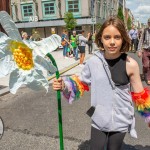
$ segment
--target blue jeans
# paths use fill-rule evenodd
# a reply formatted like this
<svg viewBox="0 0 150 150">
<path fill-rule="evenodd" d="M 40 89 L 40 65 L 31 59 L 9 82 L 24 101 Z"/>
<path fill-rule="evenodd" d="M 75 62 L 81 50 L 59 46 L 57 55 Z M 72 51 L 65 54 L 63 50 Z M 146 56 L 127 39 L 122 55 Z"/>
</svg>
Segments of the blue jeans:
<svg viewBox="0 0 150 150">
<path fill-rule="evenodd" d="M 73 51 L 75 58 L 75 60 L 78 60 L 78 49 L 79 48 L 75 47 L 74 46 Z"/>
<path fill-rule="evenodd" d="M 63 56 L 65 57 L 67 55 L 67 51 L 68 47 L 66 44 L 64 47 L 63 45 Z"/>
</svg>

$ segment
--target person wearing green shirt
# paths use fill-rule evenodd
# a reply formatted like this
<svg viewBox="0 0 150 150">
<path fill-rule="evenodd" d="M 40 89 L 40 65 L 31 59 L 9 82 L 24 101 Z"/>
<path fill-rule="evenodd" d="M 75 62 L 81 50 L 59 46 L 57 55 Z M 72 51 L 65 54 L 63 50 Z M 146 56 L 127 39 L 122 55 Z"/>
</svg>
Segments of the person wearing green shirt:
<svg viewBox="0 0 150 150">
<path fill-rule="evenodd" d="M 75 60 L 78 60 L 78 47 L 77 42 L 78 36 L 76 35 L 76 31 L 73 31 L 73 33 L 70 38 L 72 47 L 73 47 L 73 53 L 75 57 Z"/>
</svg>

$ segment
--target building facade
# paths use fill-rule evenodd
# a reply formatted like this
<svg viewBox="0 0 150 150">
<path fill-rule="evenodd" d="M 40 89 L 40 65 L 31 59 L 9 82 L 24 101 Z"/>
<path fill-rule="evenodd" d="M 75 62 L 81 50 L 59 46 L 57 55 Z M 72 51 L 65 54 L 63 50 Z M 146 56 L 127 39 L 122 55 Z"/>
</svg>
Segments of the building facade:
<svg viewBox="0 0 150 150">
<path fill-rule="evenodd" d="M 105 19 L 111 15 L 117 15 L 118 5 L 119 4 L 118 0 L 11 0 L 11 3 L 12 17 L 20 31 L 26 31 L 29 35 L 31 34 L 33 29 L 35 29 L 39 31 L 41 35 L 41 37 L 47 37 L 54 33 L 61 35 L 63 29 L 65 25 L 65 23 L 63 19 L 66 12 L 72 12 L 74 16 L 77 20 L 77 26 L 74 30 L 84 30 L 88 32 L 94 32 L 95 30 L 95 25 L 99 23 L 100 24 L 102 24 Z"/>
</svg>

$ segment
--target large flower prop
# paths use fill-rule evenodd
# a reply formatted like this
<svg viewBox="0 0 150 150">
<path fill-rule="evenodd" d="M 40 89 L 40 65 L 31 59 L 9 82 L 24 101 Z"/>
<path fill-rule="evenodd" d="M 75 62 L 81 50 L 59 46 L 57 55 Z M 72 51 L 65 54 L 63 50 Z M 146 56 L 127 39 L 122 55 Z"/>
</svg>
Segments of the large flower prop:
<svg viewBox="0 0 150 150">
<path fill-rule="evenodd" d="M 49 71 L 52 73 L 55 73 L 57 69 L 51 62 L 43 58 L 49 52 L 51 52 L 56 49 L 57 49 L 61 42 L 61 37 L 55 34 L 38 42 L 32 42 L 28 43 L 28 45 L 22 41 L 19 33 L 17 28 L 13 22 L 11 18 L 6 12 L 2 11 L 0 13 L 0 22 L 5 30 L 9 36 L 9 37 L 0 31 L 0 77 L 3 77 L 9 74 L 10 74 L 9 88 L 11 93 L 15 94 L 18 88 L 24 85 L 32 89 L 37 90 L 44 88 L 48 91 L 48 87 L 49 87 L 47 78 L 45 77 L 43 72 L 44 70 Z"/>
<path fill-rule="evenodd" d="M 56 78 L 59 78 L 59 72 L 55 60 L 51 54 L 49 53 L 52 51 L 58 48 L 61 44 L 61 37 L 57 35 L 56 34 L 42 40 L 43 41 L 35 42 L 23 43 L 17 28 L 15 24 L 13 22 L 11 18 L 6 12 L 2 11 L 1 13 L 0 11 L 0 22 L 7 33 L 9 37 L 2 33 L 0 33 L 0 77 L 7 76 L 10 72 L 10 80 L 9 85 L 11 94 L 12 93 L 16 93 L 17 89 L 22 85 L 25 84 L 29 87 L 35 90 L 40 89 L 44 87 L 47 91 L 48 89 L 48 82 L 42 71 L 43 67 L 46 70 L 52 72 L 50 73 L 56 72 Z M 60 150 L 64 150 L 63 135 L 62 118 L 61 99 L 61 95 L 60 91 L 61 90 L 57 91 L 58 111 L 59 124 L 60 146 Z M 46 56 L 50 59 L 52 63 L 43 58 Z"/>
</svg>

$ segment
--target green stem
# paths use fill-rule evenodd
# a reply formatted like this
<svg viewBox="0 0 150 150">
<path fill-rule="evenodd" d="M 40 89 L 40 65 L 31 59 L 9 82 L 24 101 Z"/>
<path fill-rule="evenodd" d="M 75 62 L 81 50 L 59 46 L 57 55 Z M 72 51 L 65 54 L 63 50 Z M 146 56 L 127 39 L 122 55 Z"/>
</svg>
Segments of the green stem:
<svg viewBox="0 0 150 150">
<path fill-rule="evenodd" d="M 60 143 L 60 150 L 64 150 L 63 135 L 62 119 L 62 115 L 61 100 L 61 93 L 59 89 L 57 92 L 58 109 L 58 113 L 59 125 L 59 129 Z M 57 68 L 56 75 L 57 80 L 60 76 L 57 65 L 54 58 L 53 57 L 50 53 L 46 53 L 48 54 L 45 56 L 49 57 L 49 58 L 52 62 L 52 64 Z"/>
</svg>

